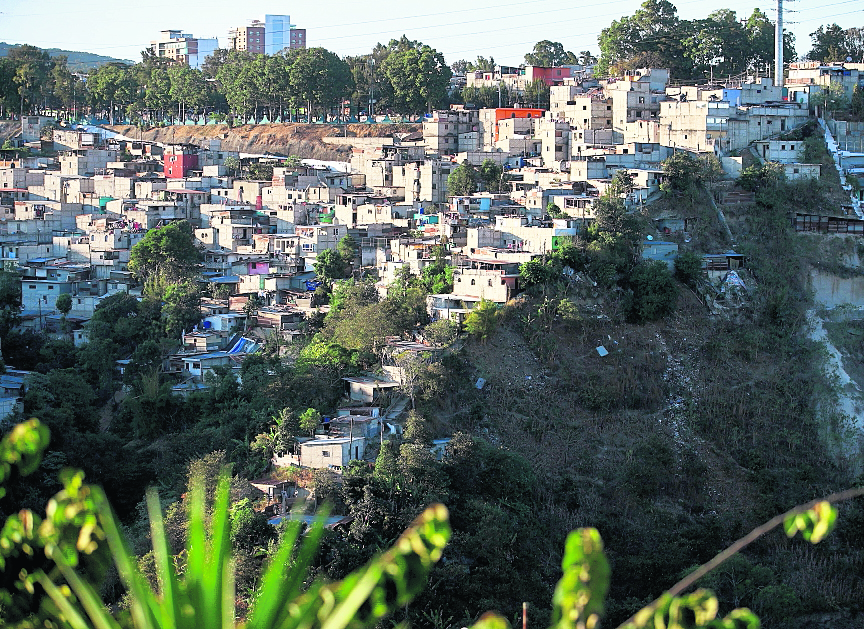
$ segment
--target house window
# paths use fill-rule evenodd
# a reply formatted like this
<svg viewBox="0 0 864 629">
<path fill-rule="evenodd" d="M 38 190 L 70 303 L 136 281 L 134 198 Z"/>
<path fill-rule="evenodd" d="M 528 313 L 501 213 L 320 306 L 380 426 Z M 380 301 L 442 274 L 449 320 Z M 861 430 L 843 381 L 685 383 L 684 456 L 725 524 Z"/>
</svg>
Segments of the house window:
<svg viewBox="0 0 864 629">
<path fill-rule="evenodd" d="M 77 301 L 77 302 L 79 305 L 82 304 L 82 299 L 78 298 Z"/>
<path fill-rule="evenodd" d="M 472 279 L 471 281 L 471 285 L 474 286 L 476 283 L 475 279 Z"/>
<path fill-rule="evenodd" d="M 323 450 L 322 453 L 322 457 L 330 457 L 330 452 L 326 450 Z"/>
<path fill-rule="evenodd" d="M 36 285 L 28 285 L 28 289 L 33 290 L 35 290 L 37 288 Z"/>
<path fill-rule="evenodd" d="M 587 110 L 587 106 L 583 106 L 583 110 Z"/>
<path fill-rule="evenodd" d="M 781 145 L 781 150 L 784 151 L 786 150 L 786 146 L 785 145 Z"/>
<path fill-rule="evenodd" d="M 53 285 L 49 285 L 48 288 L 48 290 L 54 290 L 54 286 Z"/>
<path fill-rule="evenodd" d="M 192 364 L 193 369 L 200 369 L 201 367 L 201 363 L 199 362 L 197 362 Z"/>
<path fill-rule="evenodd" d="M 790 150 L 794 150 L 793 151 L 795 150 L 795 145 L 790 145 Z"/>
<path fill-rule="evenodd" d="M 794 174 L 799 174 L 799 168 L 794 168 L 793 171 Z"/>
</svg>

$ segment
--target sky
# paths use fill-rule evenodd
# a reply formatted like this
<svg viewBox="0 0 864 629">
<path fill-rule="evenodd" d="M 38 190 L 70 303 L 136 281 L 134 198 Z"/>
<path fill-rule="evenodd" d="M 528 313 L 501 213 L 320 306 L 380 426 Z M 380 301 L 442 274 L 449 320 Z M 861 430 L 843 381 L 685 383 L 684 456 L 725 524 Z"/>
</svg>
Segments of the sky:
<svg viewBox="0 0 864 629">
<path fill-rule="evenodd" d="M 292 24 L 307 29 L 307 45 L 327 48 L 342 56 L 368 53 L 376 43 L 407 35 L 410 39 L 422 41 L 443 53 L 448 63 L 482 55 L 504 65 L 518 65 L 536 42 L 545 39 L 561 42 L 566 49 L 578 53 L 587 49 L 598 55 L 597 36 L 612 20 L 635 13 L 642 0 L 600 0 L 592 2 L 563 3 L 559 0 L 475 0 L 439 0 L 432 4 L 398 2 L 388 0 L 366 3 L 343 0 L 330 0 L 321 6 L 314 2 L 288 3 L 265 0 L 186 2 L 159 0 L 122 4 L 92 0 L 0 0 L 0 41 L 87 52 L 138 61 L 140 53 L 161 30 L 180 29 L 199 37 L 218 37 L 224 44 L 228 29 L 263 17 L 265 13 L 290 15 Z M 784 12 L 788 30 L 795 34 L 797 54 L 804 55 L 811 47 L 810 33 L 822 24 L 838 23 L 841 27 L 864 26 L 864 2 L 860 0 L 786 0 Z M 681 19 L 702 18 L 719 7 L 735 10 L 740 18 L 747 18 L 758 5 L 773 20 L 775 3 L 733 0 L 721 5 L 712 0 L 673 0 Z"/>
</svg>

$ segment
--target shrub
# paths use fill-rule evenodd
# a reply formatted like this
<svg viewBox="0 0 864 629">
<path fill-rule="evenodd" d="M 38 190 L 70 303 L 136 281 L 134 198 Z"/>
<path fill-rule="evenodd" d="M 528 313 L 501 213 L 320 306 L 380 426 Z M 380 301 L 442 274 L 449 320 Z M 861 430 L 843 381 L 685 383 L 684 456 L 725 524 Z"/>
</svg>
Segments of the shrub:
<svg viewBox="0 0 864 629">
<path fill-rule="evenodd" d="M 675 307 L 678 296 L 678 288 L 666 264 L 661 261 L 651 261 L 641 263 L 634 268 L 629 278 L 629 284 L 632 291 L 628 311 L 628 316 L 632 321 L 641 323 L 658 320 L 671 312 Z"/>
<path fill-rule="evenodd" d="M 484 341 L 493 333 L 498 323 L 498 318 L 500 313 L 497 305 L 493 302 L 482 298 L 465 320 L 465 327 L 468 333 Z"/>
<path fill-rule="evenodd" d="M 695 286 L 702 273 L 702 260 L 700 256 L 694 252 L 690 251 L 685 251 L 679 255 L 675 262 L 675 275 L 676 279 L 689 286 Z"/>
</svg>

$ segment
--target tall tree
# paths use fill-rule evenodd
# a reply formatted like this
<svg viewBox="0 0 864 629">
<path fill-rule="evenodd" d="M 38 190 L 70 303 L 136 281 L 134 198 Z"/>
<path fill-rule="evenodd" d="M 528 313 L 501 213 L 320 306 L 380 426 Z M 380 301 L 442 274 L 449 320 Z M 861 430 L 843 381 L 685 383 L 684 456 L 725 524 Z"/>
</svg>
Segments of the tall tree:
<svg viewBox="0 0 864 629">
<path fill-rule="evenodd" d="M 481 163 L 478 174 L 479 179 L 482 183 L 485 190 L 489 192 L 497 193 L 502 191 L 503 177 L 503 168 L 488 157 Z"/>
<path fill-rule="evenodd" d="M 305 103 L 310 117 L 317 108 L 321 110 L 325 117 L 336 106 L 341 104 L 342 100 L 350 95 L 353 88 L 353 78 L 350 67 L 334 53 L 319 47 L 299 51 L 289 71 L 289 80 L 291 88 L 301 102 Z"/>
<path fill-rule="evenodd" d="M 129 269 L 143 282 L 146 293 L 161 298 L 169 285 L 191 280 L 196 277 L 202 256 L 195 244 L 192 228 L 187 221 L 177 221 L 158 229 L 150 230 L 141 241 L 134 246 L 130 253 Z"/>
<path fill-rule="evenodd" d="M 565 65 L 577 65 L 579 61 L 578 57 L 569 51 L 565 51 L 563 45 L 559 42 L 555 42 L 548 40 L 543 40 L 536 43 L 533 48 L 532 52 L 526 54 L 524 58 L 527 65 L 550 67 Z"/>
<path fill-rule="evenodd" d="M 854 62 L 864 62 L 864 28 L 855 28 L 843 29 L 835 23 L 827 26 L 821 25 L 810 36 L 812 40 L 812 48 L 807 57 L 811 60 L 826 62 L 835 61 L 845 61 L 847 57 L 851 57 Z"/>
<path fill-rule="evenodd" d="M 638 67 L 657 67 L 670 68 L 675 76 L 686 75 L 689 62 L 683 55 L 682 40 L 686 35 L 677 14 L 677 9 L 667 0 L 646 0 L 632 16 L 624 16 L 602 31 L 598 39 L 601 55 L 595 73 L 599 75 L 604 75 Z"/>
<path fill-rule="evenodd" d="M 488 59 L 482 56 L 478 56 L 475 61 L 468 64 L 468 69 L 472 71 L 490 72 L 495 71 L 496 63 L 493 57 L 491 55 Z"/>
<path fill-rule="evenodd" d="M 401 113 L 422 113 L 446 102 L 448 84 L 453 73 L 446 63 L 442 54 L 429 46 L 418 42 L 411 42 L 415 45 L 391 53 L 382 64 L 382 70 L 392 87 L 394 108 Z"/>
<path fill-rule="evenodd" d="M 23 114 L 27 109 L 31 109 L 38 104 L 47 83 L 52 64 L 48 53 L 36 47 L 27 45 L 13 47 L 8 54 L 8 59 L 12 62 L 15 69 L 13 79 L 19 99 L 19 113 Z"/>
<path fill-rule="evenodd" d="M 448 195 L 453 196 L 460 196 L 473 194 L 477 190 L 478 176 L 477 171 L 471 163 L 465 160 L 448 175 L 447 184 Z"/>
<path fill-rule="evenodd" d="M 95 106 L 108 108 L 110 124 L 114 124 L 117 105 L 124 105 L 132 102 L 137 88 L 132 74 L 126 64 L 118 63 L 110 63 L 100 67 L 88 76 L 87 84 Z"/>
<path fill-rule="evenodd" d="M 545 109 L 550 109 L 550 86 L 542 79 L 536 79 L 525 85 L 524 98 L 524 103 L 529 106 Z"/>
<path fill-rule="evenodd" d="M 168 337 L 176 339 L 182 333 L 198 323 L 201 319 L 201 295 L 195 283 L 189 280 L 167 286 L 164 292 L 164 298 L 165 304 L 162 312 L 165 323 L 165 332 Z"/>
</svg>

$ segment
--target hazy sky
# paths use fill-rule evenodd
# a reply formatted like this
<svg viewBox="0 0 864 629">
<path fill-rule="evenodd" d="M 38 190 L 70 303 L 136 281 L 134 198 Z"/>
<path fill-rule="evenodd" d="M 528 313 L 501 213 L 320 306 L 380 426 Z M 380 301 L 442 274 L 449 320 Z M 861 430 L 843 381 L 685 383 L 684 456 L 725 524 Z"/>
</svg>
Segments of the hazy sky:
<svg viewBox="0 0 864 629">
<path fill-rule="evenodd" d="M 614 19 L 634 13 L 642 0 L 603 0 L 570 4 L 555 0 L 501 0 L 500 5 L 488 0 L 440 0 L 431 4 L 385 1 L 363 3 L 338 0 L 324 2 L 282 3 L 264 0 L 189 2 L 157 0 L 122 4 L 91 0 L 0 0 L 0 41 L 91 52 L 138 61 L 142 49 L 164 29 L 181 29 L 200 37 L 217 37 L 223 42 L 230 27 L 242 25 L 267 13 L 291 15 L 292 23 L 307 30 L 308 46 L 322 46 L 344 56 L 366 53 L 376 44 L 404 34 L 444 52 L 447 62 L 491 55 L 501 64 L 518 65 L 535 42 L 544 39 L 559 41 L 575 53 L 588 49 L 597 54 L 597 34 Z M 864 0 L 799 0 L 786 3 L 788 28 L 795 34 L 799 55 L 810 50 L 809 34 L 821 24 L 839 23 L 842 27 L 864 26 Z M 722 5 L 713 0 L 682 0 L 674 3 L 683 19 L 701 18 L 717 8 L 726 7 L 746 18 L 757 5 L 774 20 L 773 3 L 733 0 Z"/>
</svg>

